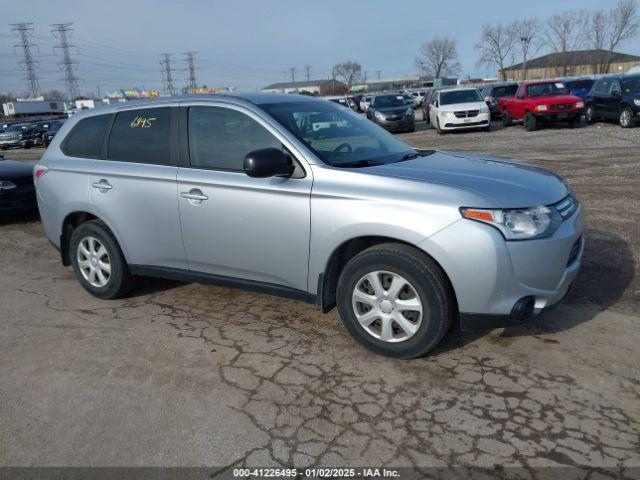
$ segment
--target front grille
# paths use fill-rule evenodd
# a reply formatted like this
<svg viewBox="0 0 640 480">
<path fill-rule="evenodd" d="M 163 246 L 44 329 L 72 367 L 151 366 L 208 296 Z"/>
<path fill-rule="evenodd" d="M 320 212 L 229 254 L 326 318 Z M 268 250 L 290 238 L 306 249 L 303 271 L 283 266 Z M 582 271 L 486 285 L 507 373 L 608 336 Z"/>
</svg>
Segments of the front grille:
<svg viewBox="0 0 640 480">
<path fill-rule="evenodd" d="M 575 263 L 579 255 L 581 249 L 583 237 L 582 236 L 578 238 L 578 239 L 574 244 L 569 254 L 569 257 L 567 263 L 567 267 L 568 267 Z"/>
<path fill-rule="evenodd" d="M 467 111 L 458 111 L 454 112 L 455 116 L 458 118 L 471 118 L 476 116 L 479 114 L 479 110 L 469 110 Z"/>
<path fill-rule="evenodd" d="M 578 206 L 578 201 L 571 195 L 569 195 L 559 202 L 553 205 L 553 206 L 558 212 L 564 220 L 564 219 L 568 218 L 574 213 Z"/>
<path fill-rule="evenodd" d="M 573 106 L 572 102 L 568 104 L 561 104 L 551 105 L 550 108 L 551 111 L 566 110 L 571 109 Z"/>
</svg>

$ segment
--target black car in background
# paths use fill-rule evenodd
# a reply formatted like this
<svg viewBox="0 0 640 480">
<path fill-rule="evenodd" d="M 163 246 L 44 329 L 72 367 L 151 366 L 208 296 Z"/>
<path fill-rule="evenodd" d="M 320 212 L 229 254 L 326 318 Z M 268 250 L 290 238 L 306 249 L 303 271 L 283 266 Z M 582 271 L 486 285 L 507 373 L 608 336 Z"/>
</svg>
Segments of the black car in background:
<svg viewBox="0 0 640 480">
<path fill-rule="evenodd" d="M 498 118 L 501 116 L 499 108 L 499 99 L 505 97 L 513 97 L 517 90 L 518 84 L 514 82 L 507 82 L 503 83 L 498 83 L 485 86 L 481 91 L 481 93 L 487 104 L 490 110 L 491 116 L 493 118 Z"/>
<path fill-rule="evenodd" d="M 592 123 L 600 119 L 616 120 L 622 128 L 631 128 L 640 122 L 640 75 L 621 75 L 602 78 L 596 81 L 585 100 L 585 116 L 588 123 Z"/>
<path fill-rule="evenodd" d="M 580 79 L 573 79 L 564 81 L 565 86 L 569 91 L 569 93 L 582 99 L 585 100 L 587 96 L 594 84 L 595 80 L 587 78 Z"/>
<path fill-rule="evenodd" d="M 43 134 L 42 143 L 46 148 L 51 142 L 64 123 L 65 122 L 61 120 L 60 120 L 50 122 L 47 126 L 47 130 Z"/>
<path fill-rule="evenodd" d="M 366 112 L 366 117 L 389 131 L 402 131 L 411 132 L 415 131 L 415 122 L 414 111 L 411 104 L 407 104 L 405 97 L 401 94 L 384 94 L 373 96 Z"/>
<path fill-rule="evenodd" d="M 0 154 L 0 219 L 9 213 L 20 212 L 29 212 L 33 211 L 37 208 L 33 176 L 33 166 L 22 162 L 6 160 Z"/>
</svg>

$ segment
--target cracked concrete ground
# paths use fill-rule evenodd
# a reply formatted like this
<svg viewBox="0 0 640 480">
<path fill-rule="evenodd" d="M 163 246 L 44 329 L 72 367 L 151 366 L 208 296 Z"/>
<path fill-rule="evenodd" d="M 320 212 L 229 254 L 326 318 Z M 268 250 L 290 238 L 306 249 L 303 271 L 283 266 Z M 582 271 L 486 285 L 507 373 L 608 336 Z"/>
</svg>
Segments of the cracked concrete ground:
<svg viewBox="0 0 640 480">
<path fill-rule="evenodd" d="M 585 205 L 589 224 L 586 262 L 574 290 L 562 305 L 544 314 L 533 324 L 479 334 L 449 333 L 440 347 L 424 359 L 403 361 L 375 356 L 359 347 L 342 327 L 335 311 L 323 316 L 312 306 L 274 297 L 204 285 L 148 280 L 127 299 L 106 302 L 93 298 L 80 287 L 69 269 L 61 266 L 37 219 L 0 222 L 0 466 L 267 466 L 272 465 L 433 466 L 456 465 L 640 467 L 640 294 L 637 270 L 640 248 L 637 214 L 640 209 L 640 129 L 625 132 L 612 125 L 601 124 L 576 130 L 552 129 L 528 134 L 520 127 L 492 132 L 437 136 L 431 129 L 404 136 L 414 146 L 471 151 L 519 158 L 553 169 L 567 178 Z"/>
</svg>

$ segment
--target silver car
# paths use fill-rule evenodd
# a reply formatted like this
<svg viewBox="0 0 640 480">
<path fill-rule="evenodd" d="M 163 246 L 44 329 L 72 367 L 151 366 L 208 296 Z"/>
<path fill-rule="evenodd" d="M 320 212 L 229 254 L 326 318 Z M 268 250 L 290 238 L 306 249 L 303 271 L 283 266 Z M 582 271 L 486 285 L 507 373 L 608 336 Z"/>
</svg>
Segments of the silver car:
<svg viewBox="0 0 640 480">
<path fill-rule="evenodd" d="M 465 331 L 508 326 L 526 322 L 564 296 L 579 270 L 584 246 L 582 209 L 566 182 L 551 172 L 513 162 L 477 156 L 414 149 L 360 115 L 331 102 L 295 95 L 250 94 L 176 97 L 80 113 L 65 123 L 34 170 L 39 208 L 47 237 L 60 251 L 63 265 L 71 265 L 83 287 L 98 298 L 109 299 L 125 295 L 141 275 L 219 284 L 305 300 L 327 312 L 336 306 L 346 329 L 362 344 L 378 354 L 407 358 L 419 356 L 436 347 L 454 321 Z"/>
</svg>

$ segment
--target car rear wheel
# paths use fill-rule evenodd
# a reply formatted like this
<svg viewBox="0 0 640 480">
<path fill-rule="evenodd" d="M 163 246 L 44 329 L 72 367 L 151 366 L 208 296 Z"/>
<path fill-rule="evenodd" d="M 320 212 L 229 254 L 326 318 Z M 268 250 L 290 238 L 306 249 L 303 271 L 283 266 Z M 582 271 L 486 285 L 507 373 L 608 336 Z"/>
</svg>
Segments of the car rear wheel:
<svg viewBox="0 0 640 480">
<path fill-rule="evenodd" d="M 596 121 L 595 110 L 593 106 L 589 105 L 586 110 L 585 113 L 585 118 L 586 122 L 590 124 L 595 122 Z"/>
<path fill-rule="evenodd" d="M 571 128 L 577 128 L 579 127 L 581 122 L 581 117 L 579 116 L 575 116 L 577 117 L 571 117 L 568 121 L 568 126 Z"/>
<path fill-rule="evenodd" d="M 538 121 L 536 117 L 530 112 L 526 112 L 524 120 L 524 125 L 526 130 L 529 131 L 533 131 L 537 130 L 538 126 Z"/>
<path fill-rule="evenodd" d="M 134 284 L 134 278 L 130 273 L 122 252 L 115 239 L 102 222 L 95 220 L 81 224 L 73 231 L 70 241 L 70 248 L 72 265 L 76 276 L 84 288 L 97 298 L 110 299 L 121 297 L 130 291 Z"/>
<path fill-rule="evenodd" d="M 447 279 L 437 264 L 425 254 L 407 245 L 388 243 L 372 247 L 355 256 L 345 267 L 340 276 L 337 288 L 338 309 L 342 321 L 346 328 L 359 343 L 375 353 L 398 358 L 415 358 L 425 354 L 437 346 L 449 328 L 455 315 L 454 298 Z"/>
<path fill-rule="evenodd" d="M 634 123 L 633 114 L 630 108 L 626 107 L 627 108 L 623 108 L 620 114 L 619 119 L 619 123 L 622 128 L 630 128 L 634 126 Z"/>
</svg>

